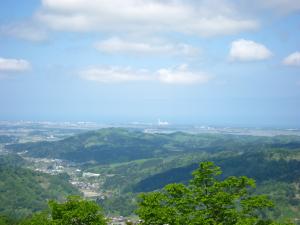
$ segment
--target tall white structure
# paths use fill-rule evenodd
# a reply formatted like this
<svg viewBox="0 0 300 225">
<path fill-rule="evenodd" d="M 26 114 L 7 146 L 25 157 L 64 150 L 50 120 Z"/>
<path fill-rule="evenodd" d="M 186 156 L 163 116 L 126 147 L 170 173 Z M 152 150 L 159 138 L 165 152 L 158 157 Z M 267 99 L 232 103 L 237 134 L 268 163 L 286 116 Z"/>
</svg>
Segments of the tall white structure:
<svg viewBox="0 0 300 225">
<path fill-rule="evenodd" d="M 165 126 L 169 125 L 169 122 L 165 121 L 160 121 L 162 120 L 158 119 L 158 126 Z"/>
</svg>

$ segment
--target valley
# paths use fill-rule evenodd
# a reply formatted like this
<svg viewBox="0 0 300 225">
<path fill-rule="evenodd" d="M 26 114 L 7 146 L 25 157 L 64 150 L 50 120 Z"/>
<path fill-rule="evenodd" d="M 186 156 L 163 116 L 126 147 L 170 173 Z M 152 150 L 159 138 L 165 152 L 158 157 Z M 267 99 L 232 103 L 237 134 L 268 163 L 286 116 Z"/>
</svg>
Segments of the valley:
<svg viewBox="0 0 300 225">
<path fill-rule="evenodd" d="M 136 208 L 139 193 L 157 190 L 170 183 L 178 182 L 185 183 L 191 178 L 191 173 L 201 161 L 212 161 L 224 171 L 220 179 L 230 176 L 247 176 L 253 178 L 257 181 L 257 188 L 255 193 L 267 194 L 278 206 L 266 214 L 280 221 L 290 219 L 296 223 L 300 217 L 300 187 L 300 136 L 298 130 L 265 130 L 263 136 L 261 129 L 256 136 L 253 130 L 245 136 L 245 129 L 236 129 L 235 134 L 220 131 L 225 128 L 215 130 L 215 132 L 196 132 L 194 127 L 179 129 L 179 127 L 137 127 L 102 127 L 94 126 L 86 128 L 81 125 L 75 128 L 65 127 L 47 127 L 35 125 L 31 127 L 26 124 L 26 132 L 18 126 L 6 127 L 4 128 L 11 131 L 2 136 L 1 158 L 15 158 L 14 162 L 8 164 L 13 165 L 18 161 L 23 161 L 18 167 L 43 177 L 58 177 L 54 184 L 59 186 L 63 182 L 67 182 L 71 191 L 66 192 L 60 187 L 58 193 L 53 193 L 51 198 L 61 199 L 70 194 L 78 194 L 88 199 L 93 199 L 103 207 L 107 216 L 117 219 L 136 218 L 134 212 Z M 33 195 L 39 195 L 40 207 L 31 209 L 22 203 L 22 213 L 15 210 L 13 204 L 9 210 L 2 205 L 0 213 L 20 218 L 29 215 L 34 211 L 42 209 L 48 199 L 43 192 L 49 187 L 49 182 L 39 182 L 36 187 L 43 187 Z M 0 191 L 4 191 L 5 186 L 0 186 Z M 53 138 L 49 140 L 51 134 Z"/>
</svg>

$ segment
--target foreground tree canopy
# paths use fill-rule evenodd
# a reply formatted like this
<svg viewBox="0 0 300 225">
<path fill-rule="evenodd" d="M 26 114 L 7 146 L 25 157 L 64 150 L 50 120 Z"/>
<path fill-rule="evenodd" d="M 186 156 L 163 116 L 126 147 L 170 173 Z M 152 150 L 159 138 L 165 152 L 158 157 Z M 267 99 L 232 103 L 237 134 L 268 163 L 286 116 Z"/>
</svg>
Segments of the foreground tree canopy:
<svg viewBox="0 0 300 225">
<path fill-rule="evenodd" d="M 50 214 L 45 212 L 45 213 L 36 214 L 36 215 L 20 224 L 25 225 L 105 225 L 108 223 L 104 217 L 101 209 L 95 202 L 83 200 L 79 197 L 75 196 L 70 196 L 65 203 L 59 203 L 55 201 L 49 201 Z"/>
<path fill-rule="evenodd" d="M 254 196 L 249 193 L 250 189 L 255 187 L 255 181 L 244 176 L 240 177 L 229 177 L 223 181 L 219 181 L 215 178 L 221 174 L 221 170 L 211 162 L 205 162 L 200 164 L 199 168 L 193 172 L 193 178 L 188 185 L 180 184 L 171 184 L 164 187 L 162 191 L 141 194 L 137 213 L 141 219 L 143 225 L 162 225 L 166 224 L 175 225 L 231 225 L 235 224 L 240 225 L 258 225 L 279 224 L 261 216 L 263 210 L 273 207 L 273 203 L 265 196 L 261 195 Z"/>
</svg>

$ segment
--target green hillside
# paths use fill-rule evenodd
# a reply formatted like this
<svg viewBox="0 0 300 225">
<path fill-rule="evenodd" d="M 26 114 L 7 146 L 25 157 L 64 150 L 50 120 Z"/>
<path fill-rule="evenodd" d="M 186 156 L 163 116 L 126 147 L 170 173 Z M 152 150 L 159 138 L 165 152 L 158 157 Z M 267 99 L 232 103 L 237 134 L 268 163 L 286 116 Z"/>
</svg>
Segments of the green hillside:
<svg viewBox="0 0 300 225">
<path fill-rule="evenodd" d="M 295 182 L 300 182 L 300 161 L 293 159 L 286 160 L 286 157 L 289 155 L 287 151 L 285 154 L 286 156 L 279 159 L 273 158 L 278 153 L 270 151 L 268 152 L 256 152 L 248 153 L 227 157 L 216 155 L 207 159 L 212 161 L 217 165 L 223 168 L 223 173 L 221 177 L 222 178 L 230 176 L 240 176 L 244 175 L 255 179 L 259 183 L 273 180 L 290 183 Z M 151 191 L 162 188 L 167 184 L 180 182 L 185 183 L 191 179 L 191 172 L 198 167 L 198 163 L 195 163 L 182 167 L 171 169 L 165 172 L 156 174 L 141 181 L 134 187 L 134 191 L 139 192 Z"/>
<path fill-rule="evenodd" d="M 294 158 L 298 158 L 299 150 L 292 153 L 281 151 L 270 151 L 265 153 L 260 152 L 246 153 L 240 155 L 229 157 L 213 157 L 209 159 L 214 162 L 214 163 L 224 169 L 222 175 L 218 178 L 223 179 L 232 176 L 247 176 L 256 180 L 257 182 L 257 188 L 254 193 L 261 194 L 266 194 L 276 203 L 276 207 L 268 213 L 272 217 L 281 220 L 290 219 L 297 220 L 300 216 L 300 161 L 292 158 L 294 154 Z M 199 163 L 194 163 L 187 166 L 171 169 L 167 171 L 153 175 L 139 182 L 133 187 L 133 191 L 138 192 L 147 192 L 163 188 L 166 185 L 172 183 L 187 183 L 192 177 L 191 173 L 198 167 Z"/>
<path fill-rule="evenodd" d="M 21 152 L 26 156 L 65 159 L 75 162 L 79 162 L 78 166 L 84 172 L 91 172 L 100 174 L 101 178 L 100 190 L 107 193 L 107 198 L 97 200 L 104 208 L 106 213 L 112 214 L 129 215 L 133 213 L 137 205 L 136 194 L 140 192 L 151 191 L 161 188 L 167 184 L 177 182 L 185 183 L 192 178 L 190 174 L 202 161 L 212 161 L 223 169 L 224 173 L 220 178 L 244 175 L 257 180 L 258 187 L 255 192 L 268 194 L 276 203 L 277 208 L 270 212 L 271 216 L 280 220 L 288 218 L 300 218 L 299 186 L 300 170 L 300 136 L 286 136 L 264 137 L 221 134 L 192 134 L 180 132 L 168 134 L 152 134 L 130 129 L 108 128 L 80 134 L 59 141 L 16 144 L 6 146 L 7 150 L 14 152 Z"/>
<path fill-rule="evenodd" d="M 78 162 L 82 162 L 95 161 L 100 164 L 107 164 L 123 162 L 128 162 L 133 160 L 175 156 L 190 153 L 208 152 L 211 153 L 223 151 L 254 151 L 270 148 L 284 148 L 293 149 L 300 148 L 300 137 L 294 136 L 285 137 L 281 136 L 272 138 L 268 137 L 241 136 L 235 135 L 213 134 L 191 134 L 180 132 L 169 134 L 154 134 L 144 133 L 139 131 L 116 128 L 109 128 L 96 131 L 92 131 L 67 138 L 63 140 L 52 142 L 41 142 L 20 144 L 16 144 L 5 146 L 8 150 L 16 152 L 22 152 L 27 151 L 26 156 L 39 157 L 58 158 Z"/>
<path fill-rule="evenodd" d="M 46 208 L 47 204 L 47 199 L 56 199 L 61 200 L 71 194 L 80 194 L 74 187 L 69 184 L 65 177 L 61 176 L 53 176 L 29 170 L 30 169 L 23 168 L 26 162 L 17 156 L 7 155 L 9 156 L 0 156 L 0 214 L 9 216 L 15 219 L 27 216 L 35 212 Z"/>
</svg>

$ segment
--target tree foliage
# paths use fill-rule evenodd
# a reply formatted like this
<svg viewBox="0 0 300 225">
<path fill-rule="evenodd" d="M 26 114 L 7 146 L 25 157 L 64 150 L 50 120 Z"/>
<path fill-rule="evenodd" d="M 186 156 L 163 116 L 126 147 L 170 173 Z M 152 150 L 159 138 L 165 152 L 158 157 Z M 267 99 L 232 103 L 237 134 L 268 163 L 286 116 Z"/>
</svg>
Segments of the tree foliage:
<svg viewBox="0 0 300 225">
<path fill-rule="evenodd" d="M 0 225 L 10 225 L 17 224 L 15 223 L 17 222 L 12 219 L 4 215 L 0 215 Z"/>
<path fill-rule="evenodd" d="M 193 178 L 188 185 L 180 184 L 170 184 L 164 187 L 162 191 L 141 194 L 138 208 L 136 212 L 142 220 L 142 225 L 161 225 L 165 224 L 180 225 L 184 224 L 191 225 L 230 225 L 235 224 L 240 225 L 255 224 L 259 225 L 276 224 L 275 222 L 262 218 L 260 215 L 261 210 L 273 207 L 273 203 L 264 195 L 260 195 L 254 196 L 249 194 L 249 190 L 255 187 L 255 181 L 244 176 L 238 177 L 233 176 L 221 181 L 217 180 L 216 177 L 221 174 L 221 170 L 211 162 L 205 162 L 200 164 L 199 168 L 193 172 Z"/>
<path fill-rule="evenodd" d="M 84 200 L 77 196 L 70 196 L 65 203 L 59 203 L 53 200 L 48 203 L 50 211 L 50 214 L 45 212 L 34 215 L 33 217 L 20 224 L 23 225 L 106 225 L 107 222 L 102 212 L 102 210 L 95 202 L 91 201 Z"/>
<path fill-rule="evenodd" d="M 53 199 L 60 200 L 64 199 L 64 196 L 81 194 L 81 193 L 60 175 L 54 175 L 54 176 L 31 170 L 23 167 L 24 160 L 18 156 L 12 155 L 8 155 L 6 156 L 0 156 L 0 214 L 6 215 L 17 220 L 28 216 L 35 212 L 45 209 L 47 206 L 45 199 Z"/>
</svg>

